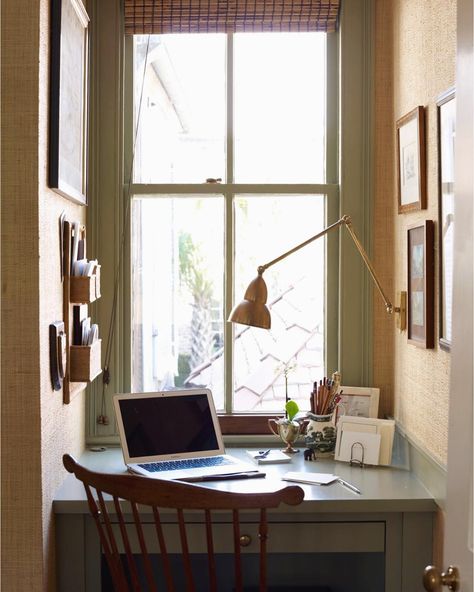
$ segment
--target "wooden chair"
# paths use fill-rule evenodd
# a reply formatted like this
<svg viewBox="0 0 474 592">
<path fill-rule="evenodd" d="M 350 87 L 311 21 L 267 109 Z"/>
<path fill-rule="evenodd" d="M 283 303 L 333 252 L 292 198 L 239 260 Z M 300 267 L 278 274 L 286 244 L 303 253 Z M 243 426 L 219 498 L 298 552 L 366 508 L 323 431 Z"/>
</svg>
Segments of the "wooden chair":
<svg viewBox="0 0 474 592">
<path fill-rule="evenodd" d="M 158 591 L 157 570 L 153 568 L 149 550 L 149 529 L 153 532 L 154 543 L 160 554 L 162 567 L 161 589 L 170 592 L 195 592 L 197 584 L 191 565 L 191 555 L 188 542 L 189 519 L 195 524 L 200 519 L 207 548 L 208 592 L 218 592 L 213 534 L 216 522 L 222 523 L 222 511 L 228 510 L 231 517 L 234 564 L 234 585 L 237 592 L 244 591 L 241 547 L 249 542 L 241 532 L 239 510 L 258 510 L 259 566 L 258 591 L 263 592 L 267 590 L 266 579 L 267 573 L 266 556 L 268 532 L 267 509 L 277 507 L 282 503 L 296 505 L 302 502 L 305 492 L 298 486 L 286 486 L 277 491 L 268 493 L 235 493 L 208 488 L 189 483 L 159 480 L 125 474 L 121 475 L 92 472 L 79 464 L 69 455 L 64 455 L 63 460 L 65 468 L 84 484 L 90 511 L 94 519 L 116 592 L 127 592 Z M 177 587 L 174 581 L 166 538 L 167 523 L 174 521 L 178 526 L 185 583 Z M 137 538 L 139 554 L 134 553 L 132 549 Z M 176 512 L 176 520 L 170 517 L 170 512 Z M 112 500 L 106 499 L 105 494 L 111 496 Z M 145 506 L 139 510 L 138 505 Z"/>
</svg>

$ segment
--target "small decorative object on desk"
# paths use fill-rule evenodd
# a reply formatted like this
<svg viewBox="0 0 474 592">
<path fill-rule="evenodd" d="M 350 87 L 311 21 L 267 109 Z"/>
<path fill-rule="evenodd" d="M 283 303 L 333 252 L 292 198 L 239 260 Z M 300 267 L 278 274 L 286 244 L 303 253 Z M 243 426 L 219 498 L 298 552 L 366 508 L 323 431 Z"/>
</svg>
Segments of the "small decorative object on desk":
<svg viewBox="0 0 474 592">
<path fill-rule="evenodd" d="M 303 425 L 302 420 L 296 420 L 295 417 L 299 410 L 297 403 L 290 399 L 285 406 L 287 417 L 276 420 L 272 418 L 267 421 L 271 432 L 280 437 L 283 442 L 287 445 L 283 452 L 288 453 L 295 453 L 300 451 L 292 446 L 295 442 L 301 433 Z"/>
<path fill-rule="evenodd" d="M 308 426 L 306 431 L 305 442 L 308 448 L 314 451 L 314 455 L 317 453 L 334 453 L 337 437 L 336 428 L 338 407 L 340 406 L 340 396 L 342 391 L 339 393 L 340 382 L 341 378 L 339 372 L 334 372 L 331 379 L 325 378 L 319 381 L 319 387 L 316 381 L 313 387 L 310 400 L 311 406 L 311 412 L 307 412 Z"/>
</svg>

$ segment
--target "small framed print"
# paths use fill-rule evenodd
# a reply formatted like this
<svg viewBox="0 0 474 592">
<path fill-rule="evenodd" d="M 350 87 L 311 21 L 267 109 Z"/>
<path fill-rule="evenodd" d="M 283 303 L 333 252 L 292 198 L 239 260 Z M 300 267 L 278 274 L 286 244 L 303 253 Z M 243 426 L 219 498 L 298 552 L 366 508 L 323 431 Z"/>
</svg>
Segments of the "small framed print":
<svg viewBox="0 0 474 592">
<path fill-rule="evenodd" d="M 351 416 L 371 418 L 378 418 L 378 413 L 380 390 L 379 388 L 341 386 L 340 402 L 343 406 L 345 416 Z"/>
<path fill-rule="evenodd" d="M 408 342 L 422 348 L 434 348 L 434 222 L 427 219 L 423 224 L 409 227 L 407 234 L 408 274 Z"/>
<path fill-rule="evenodd" d="M 419 106 L 396 122 L 397 134 L 397 165 L 398 187 L 398 212 L 403 213 L 426 208 L 426 157 L 425 134 L 425 116 L 423 107 Z"/>
<path fill-rule="evenodd" d="M 452 312 L 453 271 L 454 221 L 454 180 L 456 111 L 455 90 L 451 89 L 439 97 L 437 104 L 438 118 L 439 191 L 439 325 L 439 343 L 441 348 L 449 351 L 452 337 L 452 328 L 451 324 Z"/>
</svg>

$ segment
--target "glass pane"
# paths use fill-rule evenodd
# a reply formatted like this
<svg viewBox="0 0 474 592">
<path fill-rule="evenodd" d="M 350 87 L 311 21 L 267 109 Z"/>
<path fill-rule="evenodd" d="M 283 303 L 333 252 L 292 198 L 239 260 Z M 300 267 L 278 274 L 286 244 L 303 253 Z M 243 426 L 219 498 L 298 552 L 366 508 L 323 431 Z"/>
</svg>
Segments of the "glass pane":
<svg viewBox="0 0 474 592">
<path fill-rule="evenodd" d="M 268 303 L 272 325 L 270 331 L 239 325 L 234 325 L 234 411 L 276 411 L 281 413 L 284 408 L 286 396 L 297 401 L 301 409 L 309 410 L 309 397 L 313 382 L 324 376 L 325 240 L 319 239 L 266 270 L 264 277 L 268 290 Z M 269 262 L 322 230 L 324 226 L 324 196 L 265 196 L 253 197 L 239 196 L 235 202 L 235 302 L 241 301 L 248 283 L 257 275 L 257 267 Z"/>
<path fill-rule="evenodd" d="M 325 69 L 326 35 L 322 33 L 246 33 L 234 35 L 235 59 L 234 91 L 235 111 L 235 181 L 254 183 L 323 183 L 325 179 L 325 120 L 326 74 Z"/>
<path fill-rule="evenodd" d="M 224 409 L 224 369 L 222 354 L 223 342 L 224 248 L 224 205 L 222 197 L 182 197 L 134 198 L 132 214 L 132 388 L 135 393 L 176 388 L 208 387 L 212 389 L 217 409 Z M 216 356 L 222 360 L 219 364 L 210 363 Z"/>
<path fill-rule="evenodd" d="M 151 35 L 150 40 L 134 167 L 134 181 L 140 183 L 203 183 L 207 177 L 224 177 L 225 173 L 225 35 L 219 34 L 197 35 Z M 148 36 L 135 36 L 134 41 L 134 78 L 135 86 L 134 103 L 135 119 L 139 108 Z"/>
</svg>

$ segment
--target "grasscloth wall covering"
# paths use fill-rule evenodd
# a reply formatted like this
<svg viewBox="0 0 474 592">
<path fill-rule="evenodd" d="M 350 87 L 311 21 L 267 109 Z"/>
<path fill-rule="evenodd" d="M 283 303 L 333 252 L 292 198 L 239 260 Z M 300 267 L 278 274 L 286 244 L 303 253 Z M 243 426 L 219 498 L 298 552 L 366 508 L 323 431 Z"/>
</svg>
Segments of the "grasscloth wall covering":
<svg viewBox="0 0 474 592">
<path fill-rule="evenodd" d="M 79 456 L 84 446 L 84 395 L 80 395 L 69 407 L 62 404 L 62 392 L 53 392 L 49 376 L 48 324 L 62 318 L 62 291 L 59 272 L 58 219 L 62 211 L 72 220 L 82 220 L 84 210 L 48 189 L 46 176 L 47 166 L 49 63 L 49 0 L 16 0 L 2 3 L 1 23 L 2 89 L 1 101 L 2 149 L 2 209 L 2 428 L 1 432 L 2 476 L 2 560 L 1 589 L 10 592 L 39 592 L 55 590 L 54 526 L 52 512 L 52 497 L 65 476 L 61 461 L 62 454 L 67 451 Z"/>
<path fill-rule="evenodd" d="M 377 33 L 376 46 L 376 118 L 377 126 L 375 151 L 376 197 L 375 211 L 377 231 L 375 237 L 375 250 L 378 264 L 395 271 L 393 291 L 406 290 L 407 280 L 406 257 L 406 232 L 408 226 L 427 219 L 438 220 L 438 164 L 436 106 L 437 97 L 454 84 L 456 49 L 456 0 L 376 0 Z M 438 347 L 438 254 L 435 250 L 435 325 L 436 347 L 432 350 L 423 350 L 407 344 L 406 333 L 392 332 L 390 327 L 377 317 L 375 321 L 374 384 L 390 385 L 390 374 L 393 373 L 393 409 L 395 417 L 411 437 L 420 444 L 442 465 L 447 462 L 447 443 L 450 355 Z M 395 148 L 395 121 L 418 105 L 426 107 L 427 173 L 428 208 L 419 212 L 397 215 Z M 389 364 L 393 352 L 393 365 Z"/>
<path fill-rule="evenodd" d="M 374 183 L 375 187 L 374 206 L 374 240 L 373 256 L 375 268 L 379 274 L 381 282 L 394 303 L 399 304 L 394 296 L 393 257 L 393 214 L 392 191 L 394 172 L 391 166 L 393 145 L 393 31 L 391 26 L 387 26 L 387 21 L 391 23 L 391 1 L 376 2 L 375 27 L 375 94 L 374 135 Z M 379 413 L 381 417 L 393 414 L 393 359 L 394 319 L 388 316 L 383 305 L 374 293 L 374 346 L 373 351 L 374 385 L 380 388 Z"/>
</svg>

